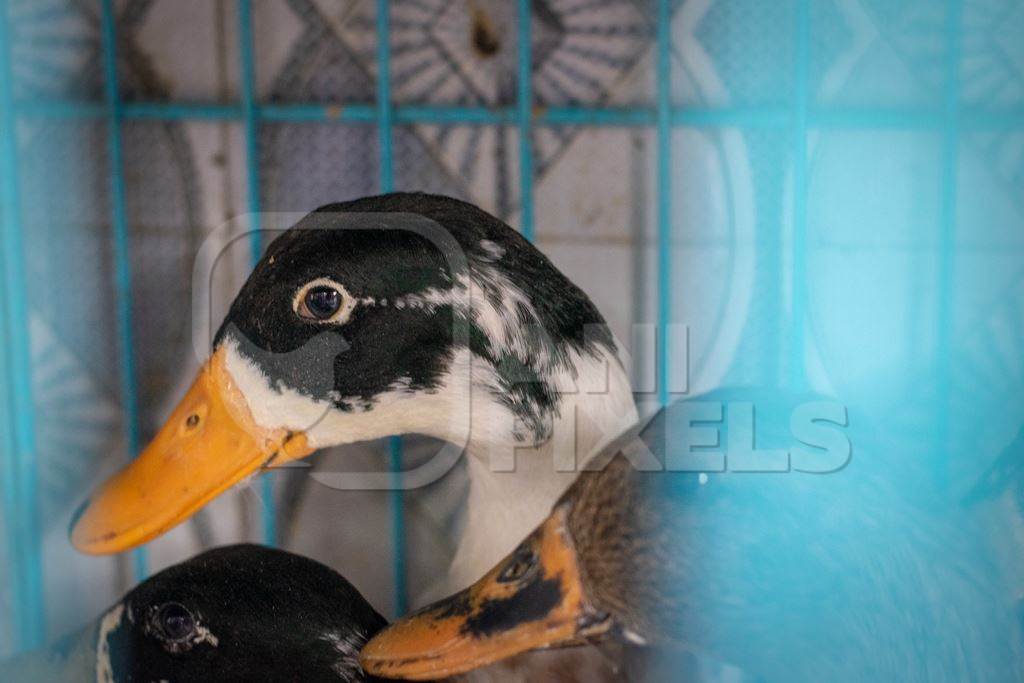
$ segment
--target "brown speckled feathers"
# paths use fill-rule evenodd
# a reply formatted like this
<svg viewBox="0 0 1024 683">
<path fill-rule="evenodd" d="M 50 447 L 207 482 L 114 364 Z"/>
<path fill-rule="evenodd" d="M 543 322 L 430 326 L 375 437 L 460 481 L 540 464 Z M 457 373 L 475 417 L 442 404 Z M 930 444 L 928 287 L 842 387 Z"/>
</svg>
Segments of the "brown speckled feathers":
<svg viewBox="0 0 1024 683">
<path fill-rule="evenodd" d="M 668 634 L 675 632 L 671 625 L 681 614 L 681 599 L 674 587 L 681 578 L 679 545 L 681 528 L 674 521 L 672 499 L 660 492 L 657 477 L 667 476 L 660 472 L 638 472 L 624 456 L 616 455 L 603 470 L 583 473 L 559 504 L 571 506 L 568 518 L 569 530 L 576 548 L 586 592 L 596 608 L 615 617 L 619 625 L 650 642 L 665 640 Z"/>
</svg>

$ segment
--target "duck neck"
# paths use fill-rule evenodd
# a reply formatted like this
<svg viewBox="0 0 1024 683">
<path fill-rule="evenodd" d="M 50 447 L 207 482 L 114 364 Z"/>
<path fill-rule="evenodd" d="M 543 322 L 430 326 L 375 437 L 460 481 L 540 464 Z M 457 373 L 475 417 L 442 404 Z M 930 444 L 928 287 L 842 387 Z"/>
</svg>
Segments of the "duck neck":
<svg viewBox="0 0 1024 683">
<path fill-rule="evenodd" d="M 469 485 L 465 526 L 449 575 L 450 587 L 461 587 L 477 579 L 510 551 L 541 522 L 593 453 L 637 421 L 637 415 L 630 383 L 615 354 L 599 352 L 574 359 L 572 371 L 558 381 L 557 404 L 540 433 L 530 431 L 497 400 L 492 392 L 473 387 L 473 417 L 467 443 Z M 571 375 L 572 387 L 566 386 Z"/>
</svg>

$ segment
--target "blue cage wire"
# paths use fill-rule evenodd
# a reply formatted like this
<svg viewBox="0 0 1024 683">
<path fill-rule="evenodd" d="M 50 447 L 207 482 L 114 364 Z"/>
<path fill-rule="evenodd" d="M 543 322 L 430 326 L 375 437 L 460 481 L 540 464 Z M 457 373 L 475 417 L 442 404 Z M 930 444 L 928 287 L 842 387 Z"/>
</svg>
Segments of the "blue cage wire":
<svg viewBox="0 0 1024 683">
<path fill-rule="evenodd" d="M 108 132 L 110 215 L 115 247 L 114 272 L 117 300 L 122 405 L 130 453 L 139 451 L 137 392 L 132 334 L 131 229 L 126 210 L 122 125 L 129 120 L 228 120 L 244 123 L 247 201 L 252 231 L 251 253 L 254 261 L 260 254 L 259 126 L 274 122 L 320 122 L 340 125 L 375 124 L 379 138 L 379 188 L 387 192 L 394 187 L 393 128 L 407 123 L 514 125 L 519 131 L 521 202 L 520 231 L 531 239 L 534 235 L 532 134 L 535 128 L 572 125 L 649 128 L 656 132 L 657 312 L 658 402 L 667 403 L 670 356 L 667 335 L 672 311 L 672 175 L 680 160 L 672 158 L 670 139 L 673 127 L 745 128 L 777 131 L 786 135 L 792 150 L 792 233 L 790 243 L 771 247 L 790 258 L 793 288 L 784 366 L 791 384 L 804 382 L 807 292 L 807 231 L 808 137 L 810 130 L 925 130 L 941 135 L 941 213 L 937 243 L 940 259 L 934 282 L 939 291 L 935 331 L 938 359 L 951 358 L 952 290 L 955 280 L 954 235 L 957 218 L 957 157 L 963 130 L 996 130 L 1020 127 L 1023 117 L 1018 109 L 1007 111 L 965 107 L 960 96 L 961 25 L 964 0 L 945 0 L 944 96 L 940 107 L 820 107 L 810 96 L 811 15 L 815 0 L 798 0 L 795 4 L 793 90 L 786 103 L 760 106 L 673 106 L 670 93 L 672 79 L 670 19 L 677 6 L 670 0 L 655 0 L 655 106 L 535 108 L 531 82 L 531 2 L 516 1 L 518 77 L 515 106 L 499 108 L 393 104 L 391 93 L 390 9 L 387 0 L 376 0 L 377 91 L 375 104 L 278 104 L 257 102 L 251 2 L 238 0 L 237 11 L 241 73 L 241 99 L 236 103 L 125 102 L 118 91 L 116 18 L 113 0 L 102 0 L 103 102 L 15 100 L 11 59 L 12 27 L 6 1 L 0 14 L 0 156 L 3 215 L 3 352 L 0 356 L 0 381 L 3 385 L 3 509 L 7 527 L 17 648 L 26 649 L 42 643 L 47 635 L 39 521 L 38 480 L 34 442 L 36 415 L 31 395 L 30 358 L 17 131 L 18 121 L 38 118 L 105 121 Z M 392 529 L 396 551 L 393 570 L 398 612 L 406 610 L 403 499 L 398 490 L 392 493 Z M 272 545 L 277 537 L 272 499 L 266 487 L 268 504 L 263 515 L 263 539 Z M 396 437 L 389 448 L 394 476 L 401 476 L 401 442 Z M 949 367 L 937 374 L 940 397 L 950 395 Z M 145 549 L 134 553 L 135 576 L 146 576 Z M 934 435 L 936 448 L 948 458 L 946 432 Z M 936 424 L 948 425 L 948 413 L 942 412 Z M 940 400 L 941 411 L 949 411 L 949 400 Z"/>
</svg>

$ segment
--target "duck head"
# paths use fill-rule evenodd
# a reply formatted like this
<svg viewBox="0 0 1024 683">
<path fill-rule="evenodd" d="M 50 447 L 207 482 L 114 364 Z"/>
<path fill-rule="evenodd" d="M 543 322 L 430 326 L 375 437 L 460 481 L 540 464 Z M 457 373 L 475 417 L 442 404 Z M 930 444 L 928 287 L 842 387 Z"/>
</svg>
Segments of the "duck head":
<svg viewBox="0 0 1024 683">
<path fill-rule="evenodd" d="M 366 672 L 389 678 L 427 680 L 464 673 L 533 649 L 579 645 L 608 632 L 613 626 L 613 618 L 595 607 L 586 594 L 579 560 L 567 526 L 567 512 L 565 506 L 557 508 L 548 519 L 512 552 L 474 585 L 397 622 L 371 639 L 359 657 Z"/>
<path fill-rule="evenodd" d="M 117 683 L 132 681 L 245 681 L 258 680 L 367 681 L 356 659 L 361 645 L 386 622 L 341 575 L 315 561 L 283 551 L 251 545 L 236 545 L 211 550 L 160 572 L 137 586 L 98 620 L 71 640 L 77 647 L 60 646 L 44 654 L 25 655 L 5 670 L 19 683 L 59 680 Z"/>
<path fill-rule="evenodd" d="M 550 439 L 553 421 L 564 412 L 562 390 L 578 376 L 580 358 L 613 365 L 621 376 L 616 346 L 595 306 L 539 252 L 508 226 L 472 205 L 450 198 L 416 194 L 394 194 L 326 206 L 305 217 L 271 244 L 238 295 L 214 340 L 212 353 L 190 389 L 140 456 L 105 483 L 82 507 L 72 525 L 71 540 L 78 549 L 93 554 L 119 552 L 148 541 L 179 524 L 220 493 L 257 472 L 306 456 L 317 448 L 405 433 L 421 433 L 480 450 L 498 444 L 520 447 Z M 617 419 L 630 418 L 634 406 L 625 379 L 624 406 L 616 406 Z"/>
</svg>

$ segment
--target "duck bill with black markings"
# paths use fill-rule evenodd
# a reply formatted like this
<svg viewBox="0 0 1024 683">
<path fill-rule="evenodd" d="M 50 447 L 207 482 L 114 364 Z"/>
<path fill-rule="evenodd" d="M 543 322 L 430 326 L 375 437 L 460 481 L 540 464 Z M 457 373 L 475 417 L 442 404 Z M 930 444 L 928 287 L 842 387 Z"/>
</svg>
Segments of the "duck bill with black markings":
<svg viewBox="0 0 1024 683">
<path fill-rule="evenodd" d="M 575 551 L 565 523 L 566 509 L 561 506 L 514 551 L 474 585 L 391 625 L 372 639 L 363 649 L 359 661 L 368 673 L 389 678 L 423 680 L 459 674 L 496 662 L 529 650 L 577 645 L 610 629 L 610 619 L 593 608 L 586 596 Z"/>
<path fill-rule="evenodd" d="M 312 452 L 303 433 L 262 427 L 254 420 L 244 397 L 225 366 L 225 350 L 221 347 L 202 368 L 195 381 L 151 443 L 139 456 L 108 480 L 82 507 L 72 524 L 71 541 L 78 550 L 91 554 L 108 554 L 127 550 L 153 539 L 184 521 L 223 491 L 264 468 L 308 455 Z"/>
</svg>

